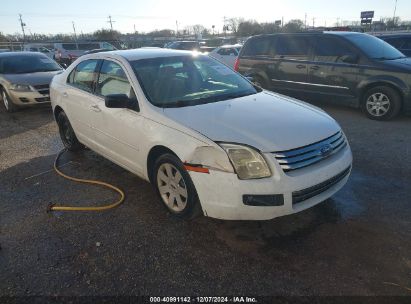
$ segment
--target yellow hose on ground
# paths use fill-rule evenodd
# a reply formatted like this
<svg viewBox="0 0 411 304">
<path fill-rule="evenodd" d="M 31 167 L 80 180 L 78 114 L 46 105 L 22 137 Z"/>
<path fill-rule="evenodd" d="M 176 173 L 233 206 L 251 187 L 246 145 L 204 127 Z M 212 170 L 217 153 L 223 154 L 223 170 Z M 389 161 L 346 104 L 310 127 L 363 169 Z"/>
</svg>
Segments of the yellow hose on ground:
<svg viewBox="0 0 411 304">
<path fill-rule="evenodd" d="M 54 204 L 49 205 L 47 210 L 48 212 L 53 211 L 102 211 L 114 208 L 120 205 L 125 199 L 125 195 L 123 191 L 117 187 L 108 183 L 95 180 L 82 179 L 69 176 L 65 174 L 58 169 L 58 161 L 62 154 L 68 150 L 64 149 L 59 152 L 56 158 L 54 164 L 54 170 L 61 176 L 69 180 L 81 183 L 90 184 L 106 187 L 119 193 L 120 197 L 117 201 L 109 205 L 101 206 L 87 206 L 83 207 L 65 206 L 57 206 Z"/>
</svg>

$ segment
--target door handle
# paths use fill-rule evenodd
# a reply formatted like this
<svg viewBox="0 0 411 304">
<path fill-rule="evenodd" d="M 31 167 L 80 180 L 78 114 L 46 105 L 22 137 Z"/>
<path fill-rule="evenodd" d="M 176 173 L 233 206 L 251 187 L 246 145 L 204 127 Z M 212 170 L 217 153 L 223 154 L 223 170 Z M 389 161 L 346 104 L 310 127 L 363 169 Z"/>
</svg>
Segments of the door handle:
<svg viewBox="0 0 411 304">
<path fill-rule="evenodd" d="M 63 94 L 63 97 L 67 98 L 68 96 L 67 92 L 63 92 L 62 96 Z"/>
<path fill-rule="evenodd" d="M 319 70 L 320 68 L 320 66 L 313 66 L 309 69 L 314 70 Z"/>
<path fill-rule="evenodd" d="M 90 109 L 95 112 L 101 112 L 101 110 L 99 106 L 97 105 L 94 105 L 90 106 Z"/>
<path fill-rule="evenodd" d="M 296 66 L 298 69 L 304 69 L 307 67 L 304 65 L 300 64 Z"/>
</svg>

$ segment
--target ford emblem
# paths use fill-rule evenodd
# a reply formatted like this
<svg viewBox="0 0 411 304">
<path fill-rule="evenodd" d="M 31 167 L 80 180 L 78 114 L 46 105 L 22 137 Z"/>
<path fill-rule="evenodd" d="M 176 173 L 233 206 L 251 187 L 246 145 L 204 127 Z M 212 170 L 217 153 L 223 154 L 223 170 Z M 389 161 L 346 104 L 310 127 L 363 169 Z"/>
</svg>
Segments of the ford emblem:
<svg viewBox="0 0 411 304">
<path fill-rule="evenodd" d="M 331 145 L 327 144 L 323 146 L 320 149 L 321 156 L 325 157 L 331 154 L 333 150 L 333 147 Z"/>
</svg>

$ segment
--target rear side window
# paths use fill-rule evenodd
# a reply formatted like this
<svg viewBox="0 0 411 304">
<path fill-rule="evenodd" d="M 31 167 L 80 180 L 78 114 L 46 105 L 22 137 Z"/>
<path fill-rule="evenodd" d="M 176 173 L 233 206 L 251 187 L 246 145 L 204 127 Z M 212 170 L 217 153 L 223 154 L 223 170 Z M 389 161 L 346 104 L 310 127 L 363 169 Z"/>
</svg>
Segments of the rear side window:
<svg viewBox="0 0 411 304">
<path fill-rule="evenodd" d="M 96 77 L 96 68 L 99 60 L 86 60 L 77 65 L 77 66 L 70 74 L 67 81 L 70 84 L 84 91 L 92 93 Z"/>
<path fill-rule="evenodd" d="M 102 65 L 99 76 L 96 89 L 96 94 L 103 96 L 114 94 L 125 94 L 130 98 L 134 96 L 130 83 L 124 71 L 120 65 L 112 61 L 105 60 Z"/>
<path fill-rule="evenodd" d="M 333 63 L 338 62 L 342 63 L 345 55 L 350 55 L 354 56 L 355 52 L 345 43 L 337 38 L 324 36 L 320 36 L 315 38 L 314 55 L 314 61 L 323 62 L 331 62 Z"/>
<path fill-rule="evenodd" d="M 232 48 L 224 48 L 220 49 L 217 53 L 220 55 L 225 56 L 235 55 L 236 57 L 238 54 L 236 50 Z"/>
<path fill-rule="evenodd" d="M 403 44 L 404 40 L 400 38 L 388 38 L 386 39 L 382 39 L 384 40 L 393 46 L 397 48 L 401 48 Z"/>
<path fill-rule="evenodd" d="M 77 48 L 76 49 L 76 44 L 62 44 L 62 48 L 65 50 L 76 50 Z"/>
<path fill-rule="evenodd" d="M 411 38 L 408 38 L 404 40 L 404 43 L 401 48 L 405 50 L 411 50 Z"/>
<path fill-rule="evenodd" d="M 285 58 L 304 60 L 307 60 L 310 47 L 310 43 L 309 42 L 308 37 L 296 36 L 281 36 L 281 35 L 277 37 L 275 47 L 275 51 L 276 55 Z"/>
<path fill-rule="evenodd" d="M 249 39 L 244 47 L 242 54 L 244 56 L 263 56 L 272 54 L 271 50 L 273 39 L 276 37 L 259 37 L 257 38 L 253 38 Z"/>
</svg>

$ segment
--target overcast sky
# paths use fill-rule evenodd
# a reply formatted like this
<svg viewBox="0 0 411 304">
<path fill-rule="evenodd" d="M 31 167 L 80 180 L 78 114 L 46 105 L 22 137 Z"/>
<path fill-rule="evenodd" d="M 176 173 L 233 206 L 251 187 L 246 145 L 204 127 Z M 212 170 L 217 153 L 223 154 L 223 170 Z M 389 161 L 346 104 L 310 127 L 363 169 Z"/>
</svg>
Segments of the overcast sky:
<svg viewBox="0 0 411 304">
<path fill-rule="evenodd" d="M 394 12 L 395 0 L 267 0 L 239 1 L 219 0 L 193 1 L 185 0 L 55 0 L 0 0 L 0 32 L 11 34 L 22 31 L 18 20 L 18 14 L 21 13 L 26 24 L 27 33 L 69 33 L 73 32 L 72 21 L 74 21 L 78 33 L 87 33 L 103 28 L 109 28 L 108 18 L 110 14 L 114 21 L 113 28 L 122 32 L 133 32 L 135 27 L 137 31 L 142 32 L 165 28 L 176 29 L 176 19 L 181 29 L 188 25 L 202 24 L 208 28 L 214 25 L 221 31 L 224 16 L 229 17 L 242 17 L 248 19 L 254 19 L 260 22 L 274 21 L 283 17 L 285 21 L 292 19 L 304 19 L 306 13 L 308 22 L 311 26 L 315 17 L 315 25 L 333 25 L 338 20 L 359 20 L 360 12 L 366 10 L 374 10 L 376 20 L 382 17 L 392 17 Z M 397 15 L 403 19 L 411 20 L 411 0 L 398 0 Z"/>
</svg>

